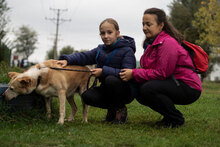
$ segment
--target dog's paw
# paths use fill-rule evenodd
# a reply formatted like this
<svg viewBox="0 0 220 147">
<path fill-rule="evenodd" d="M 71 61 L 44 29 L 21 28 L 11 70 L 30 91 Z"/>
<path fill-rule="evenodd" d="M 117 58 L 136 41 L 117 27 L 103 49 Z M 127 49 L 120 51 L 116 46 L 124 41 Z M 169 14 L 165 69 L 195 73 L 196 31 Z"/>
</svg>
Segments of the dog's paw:
<svg viewBox="0 0 220 147">
<path fill-rule="evenodd" d="M 69 122 L 73 122 L 74 120 L 74 118 L 68 118 L 67 121 Z"/>
<path fill-rule="evenodd" d="M 86 120 L 82 120 L 82 123 L 88 123 L 88 121 Z"/>
<path fill-rule="evenodd" d="M 70 117 L 67 119 L 65 119 L 65 121 L 70 122 L 74 121 L 74 118 Z"/>
<path fill-rule="evenodd" d="M 48 119 L 51 119 L 52 117 L 51 113 L 48 113 L 47 116 Z"/>
<path fill-rule="evenodd" d="M 62 125 L 64 124 L 64 119 L 59 119 L 59 122 L 58 120 L 57 124 Z"/>
<path fill-rule="evenodd" d="M 65 123 L 63 122 L 57 122 L 58 125 L 63 125 Z"/>
</svg>

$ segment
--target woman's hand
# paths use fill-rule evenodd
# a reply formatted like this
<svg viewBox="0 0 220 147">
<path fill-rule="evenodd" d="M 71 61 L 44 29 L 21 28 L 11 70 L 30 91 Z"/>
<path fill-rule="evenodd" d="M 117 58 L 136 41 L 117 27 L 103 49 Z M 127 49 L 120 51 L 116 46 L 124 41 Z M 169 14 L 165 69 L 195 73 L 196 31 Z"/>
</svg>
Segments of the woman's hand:
<svg viewBox="0 0 220 147">
<path fill-rule="evenodd" d="M 94 73 L 95 77 L 100 77 L 102 73 L 102 68 L 96 68 L 91 70 L 92 72 L 93 75 Z"/>
<path fill-rule="evenodd" d="M 133 78 L 132 75 L 132 69 L 122 69 L 119 75 L 120 75 L 120 78 L 124 81 L 128 81 Z"/>
<path fill-rule="evenodd" d="M 62 68 L 66 66 L 67 66 L 67 60 L 58 60 L 56 63 L 62 66 Z"/>
</svg>

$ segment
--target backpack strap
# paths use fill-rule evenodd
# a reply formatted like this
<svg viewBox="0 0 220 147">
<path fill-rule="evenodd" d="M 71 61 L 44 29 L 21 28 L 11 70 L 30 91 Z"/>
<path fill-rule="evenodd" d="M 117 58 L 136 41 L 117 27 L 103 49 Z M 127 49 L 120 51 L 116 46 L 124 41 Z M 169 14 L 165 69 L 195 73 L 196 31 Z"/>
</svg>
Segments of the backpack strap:
<svg viewBox="0 0 220 147">
<path fill-rule="evenodd" d="M 107 59 L 105 63 L 105 65 L 109 64 L 110 61 L 115 53 L 117 52 L 118 48 L 114 49 L 114 50 L 111 54 Z M 97 60 L 100 53 L 103 48 L 100 48 L 96 56 L 96 60 L 95 58 L 97 64 L 98 64 L 98 60 Z M 114 46 L 119 42 L 120 38 L 118 38 L 114 44 L 111 46 Z"/>
<path fill-rule="evenodd" d="M 118 48 L 114 49 L 114 50 L 111 54 L 107 59 L 105 63 L 105 65 L 108 65 L 114 54 L 117 52 Z"/>
<path fill-rule="evenodd" d="M 117 52 L 118 48 L 117 48 L 115 49 L 114 49 L 112 53 L 110 55 L 105 62 L 104 66 L 105 65 L 109 64 L 109 63 L 111 60 L 114 54 Z M 100 53 L 103 48 L 100 48 L 96 56 L 96 62 L 98 65 L 98 60 L 97 60 Z"/>
<path fill-rule="evenodd" d="M 184 65 L 175 65 L 177 66 L 187 68 L 197 73 L 198 74 L 199 73 L 198 70 L 192 68 Z"/>
<path fill-rule="evenodd" d="M 100 53 L 103 48 L 100 48 L 98 51 L 98 52 L 95 59 L 97 64 L 98 64 L 98 60 L 97 60 Z"/>
</svg>

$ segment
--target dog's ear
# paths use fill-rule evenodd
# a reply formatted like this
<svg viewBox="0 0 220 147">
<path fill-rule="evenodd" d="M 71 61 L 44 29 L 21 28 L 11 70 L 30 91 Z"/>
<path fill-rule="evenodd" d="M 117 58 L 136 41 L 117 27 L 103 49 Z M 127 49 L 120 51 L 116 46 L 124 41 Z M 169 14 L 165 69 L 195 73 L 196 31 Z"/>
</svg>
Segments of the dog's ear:
<svg viewBox="0 0 220 147">
<path fill-rule="evenodd" d="M 30 85 L 31 83 L 31 79 L 27 77 L 23 77 L 17 80 L 20 82 L 22 86 L 26 87 Z"/>
<path fill-rule="evenodd" d="M 14 72 L 9 72 L 8 75 L 9 78 L 13 78 L 17 77 L 20 73 Z"/>
<path fill-rule="evenodd" d="M 40 67 L 41 69 L 40 64 L 36 64 L 36 66 L 35 64 L 36 68 L 40 69 Z"/>
</svg>

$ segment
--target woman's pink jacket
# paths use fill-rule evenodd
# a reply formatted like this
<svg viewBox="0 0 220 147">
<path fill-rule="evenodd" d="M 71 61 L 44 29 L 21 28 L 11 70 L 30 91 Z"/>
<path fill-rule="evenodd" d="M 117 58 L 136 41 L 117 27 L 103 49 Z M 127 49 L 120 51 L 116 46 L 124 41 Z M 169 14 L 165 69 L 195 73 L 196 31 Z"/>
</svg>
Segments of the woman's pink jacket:
<svg viewBox="0 0 220 147">
<path fill-rule="evenodd" d="M 163 31 L 156 37 L 156 38 L 153 43 L 148 45 L 147 48 L 142 56 L 140 60 L 140 64 L 142 68 L 138 69 L 133 69 L 132 74 L 132 75 L 137 82 L 145 82 L 151 80 L 164 80 L 173 75 L 178 80 L 180 80 L 195 89 L 202 91 L 202 86 L 201 81 L 199 77 L 193 70 L 189 69 L 190 68 L 194 68 L 193 63 L 187 51 L 172 37 Z M 184 67 L 182 66 L 185 66 L 190 67 L 188 68 Z"/>
</svg>

